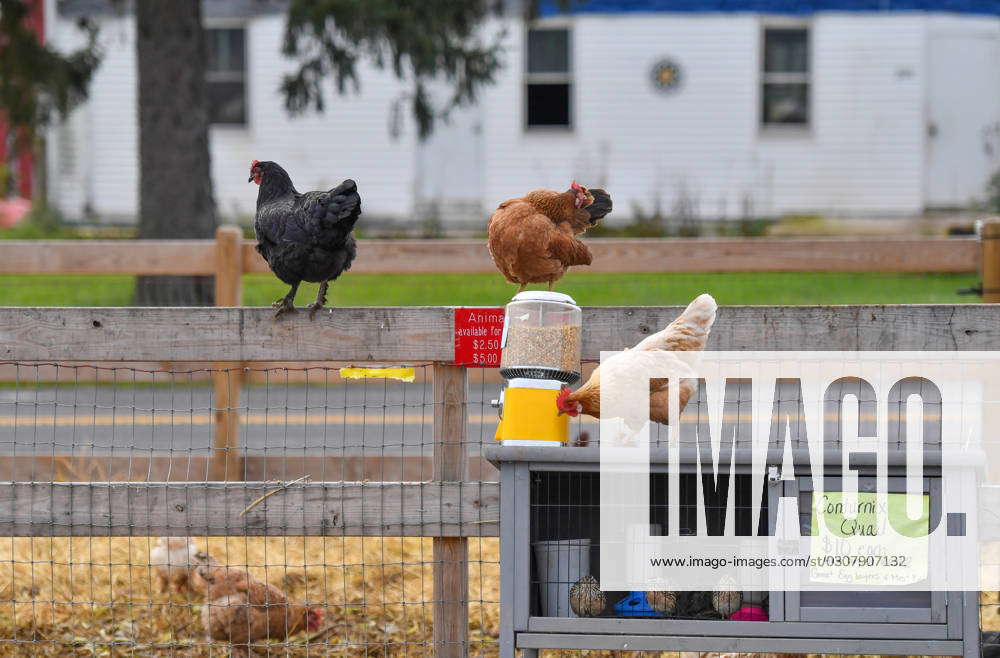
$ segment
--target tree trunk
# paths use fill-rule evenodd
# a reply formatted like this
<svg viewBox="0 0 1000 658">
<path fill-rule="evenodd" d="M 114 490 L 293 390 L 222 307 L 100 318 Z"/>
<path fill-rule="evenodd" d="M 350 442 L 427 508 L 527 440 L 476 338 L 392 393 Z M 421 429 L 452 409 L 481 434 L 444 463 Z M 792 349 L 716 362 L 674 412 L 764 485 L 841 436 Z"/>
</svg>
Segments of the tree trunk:
<svg viewBox="0 0 1000 658">
<path fill-rule="evenodd" d="M 205 80 L 206 46 L 201 20 L 201 0 L 143 0 L 134 4 L 137 26 L 140 176 L 140 204 L 139 237 L 148 239 L 212 238 L 217 224 L 210 172 L 207 93 Z M 214 290 L 211 277 L 139 277 L 136 293 L 137 305 L 213 305 Z"/>
</svg>

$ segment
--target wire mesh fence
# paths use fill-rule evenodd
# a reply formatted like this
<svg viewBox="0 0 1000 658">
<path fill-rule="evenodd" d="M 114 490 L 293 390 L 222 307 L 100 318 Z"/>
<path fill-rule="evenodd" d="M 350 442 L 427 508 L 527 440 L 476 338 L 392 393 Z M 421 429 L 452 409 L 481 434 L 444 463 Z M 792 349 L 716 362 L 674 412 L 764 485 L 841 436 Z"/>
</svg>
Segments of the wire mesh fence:
<svg viewBox="0 0 1000 658">
<path fill-rule="evenodd" d="M 12 519 L 0 544 L 0 655 L 221 655 L 250 640 L 259 655 L 440 655 L 435 618 L 443 603 L 436 572 L 460 566 L 467 580 L 467 650 L 470 655 L 496 655 L 499 624 L 499 558 L 496 501 L 489 498 L 497 476 L 482 450 L 493 442 L 498 412 L 489 404 L 503 386 L 496 370 L 463 369 L 467 392 L 459 402 L 442 396 L 435 375 L 455 366 L 348 367 L 333 363 L 255 363 L 188 366 L 176 363 L 95 364 L 0 362 L 0 479 L 16 483 L 10 495 L 30 513 Z M 562 540 L 573 524 L 594 523 L 595 487 L 564 472 L 537 486 L 539 541 Z M 434 429 L 448 405 L 460 407 L 464 424 L 451 440 L 461 449 L 464 478 L 441 476 L 441 434 Z M 569 440 L 576 445 L 599 445 L 597 420 L 575 418 Z M 984 631 L 996 627 L 998 603 L 989 593 L 979 609 Z M 468 538 L 461 561 L 441 552 L 439 539 Z M 270 640 L 248 638 L 254 615 L 277 627 Z M 695 419 L 707 412 L 698 392 L 684 413 Z M 85 322 L 69 321 L 75 333 L 99 328 L 87 314 Z M 264 591 L 262 605 L 249 602 L 250 582 Z M 214 354 L 219 336 L 201 337 L 204 352 Z M 654 428 L 653 445 L 665 444 L 667 428 Z M 641 326 L 662 324 L 660 316 L 634 319 Z M 104 331 L 123 326 L 98 313 Z M 212 577 L 242 593 L 212 589 Z M 736 504 L 745 508 L 754 497 L 747 488 Z M 221 637 L 210 637 L 213 620 L 222 625 Z M 155 358 L 150 349 L 139 349 L 135 358 Z M 427 327 L 414 328 L 427 343 Z M 653 508 L 666 508 L 662 495 Z M 78 358 L 111 358 L 92 353 Z"/>
<path fill-rule="evenodd" d="M 0 653 L 42 655 L 217 655 L 247 641 L 262 655 L 433 655 L 434 553 L 430 536 L 439 532 L 442 502 L 430 491 L 408 511 L 403 527 L 390 528 L 391 509 L 405 507 L 402 497 L 422 490 L 377 485 L 429 481 L 433 475 L 434 398 L 430 365 L 390 370 L 402 379 L 348 379 L 339 367 L 240 367 L 184 369 L 0 363 L 0 452 L 4 455 L 1 479 L 31 484 L 25 499 L 51 507 L 55 526 L 48 537 L 10 537 L 0 542 Z M 465 510 L 467 516 L 469 655 L 494 655 L 498 622 L 498 547 L 487 513 Z M 496 383 L 483 371 L 471 371 L 468 404 L 468 439 L 462 441 L 471 480 L 495 480 L 479 453 L 482 442 L 493 438 L 495 412 L 487 405 Z M 293 490 L 338 489 L 338 496 L 312 500 L 306 492 L 301 510 L 284 507 L 284 517 L 244 534 L 226 522 L 250 517 Z M 215 503 L 206 503 L 206 513 L 195 511 L 212 486 L 228 486 L 227 496 L 251 481 L 269 483 L 235 497 L 219 511 L 213 532 L 199 535 Z M 111 488 L 89 490 L 92 500 L 69 502 L 51 490 L 83 483 L 131 482 L 124 498 Z M 332 522 L 328 528 L 311 527 L 312 537 L 289 534 L 312 523 L 314 502 Z M 230 406 L 219 407 L 212 387 L 221 376 L 233 393 Z M 239 441 L 217 442 L 230 414 L 236 416 Z M 178 536 L 143 536 L 157 522 Z M 163 511 L 147 507 L 180 501 L 162 524 Z M 220 463 L 225 483 L 205 484 Z M 127 518 L 116 514 L 122 504 L 135 508 Z M 162 499 L 148 489 L 168 484 Z"/>
<path fill-rule="evenodd" d="M 0 651 L 15 655 L 88 655 L 104 652 L 150 655 L 215 655 L 229 650 L 241 632 L 253 635 L 255 621 L 276 626 L 273 639 L 249 637 L 257 652 L 320 656 L 331 650 L 349 655 L 433 655 L 434 553 L 419 513 L 398 536 L 381 536 L 385 517 L 363 517 L 357 524 L 326 529 L 321 536 L 285 536 L 289 522 L 230 537 L 223 517 L 212 534 L 197 534 L 204 522 L 179 512 L 174 518 L 192 518 L 185 536 L 143 536 L 142 527 L 119 527 L 93 499 L 82 518 L 77 505 L 62 521 L 54 508 L 55 535 L 0 539 Z M 433 478 L 433 367 L 424 365 L 381 371 L 391 377 L 350 379 L 367 373 L 334 365 L 202 368 L 103 366 L 7 362 L 0 366 L 0 454 L 4 454 L 2 480 L 31 483 L 34 503 L 56 505 L 61 499 L 39 493 L 45 488 L 76 482 L 171 483 L 193 511 L 220 464 L 223 479 L 232 483 L 269 482 L 262 495 L 280 496 L 315 483 L 416 482 Z M 532 482 L 533 526 L 539 547 L 551 543 L 557 562 L 569 558 L 564 536 L 597 532 L 597 474 L 539 473 Z M 495 655 L 498 628 L 499 546 L 494 536 L 472 537 L 468 545 L 469 655 Z M 482 458 L 481 447 L 494 439 L 496 412 L 489 403 L 502 385 L 494 370 L 472 370 L 466 404 L 468 480 L 496 480 L 495 471 Z M 275 587 L 257 607 L 208 579 L 228 581 L 248 573 L 250 581 Z M 536 576 L 540 606 L 568 607 L 570 582 L 561 582 L 557 570 L 551 580 Z M 599 445 L 598 422 L 582 417 L 574 420 L 570 441 L 577 446 Z M 710 603 L 685 594 L 670 615 L 704 619 L 714 614 Z M 997 593 L 982 594 L 980 616 L 983 631 L 1000 630 Z M 698 391 L 683 414 L 695 424 L 709 413 Z M 372 489 L 373 505 L 384 510 L 401 493 Z M 652 482 L 653 511 L 666 513 L 666 488 Z M 737 511 L 750 508 L 749 482 L 737 482 Z M 238 440 L 218 443 L 230 416 L 235 416 Z M 622 616 L 612 606 L 629 598 L 606 593 L 603 615 Z M 222 408 L 213 393 L 220 377 L 231 394 Z M 650 439 L 654 446 L 666 446 L 667 430 L 656 426 Z M 585 548 L 590 565 L 599 565 L 599 545 Z M 137 513 L 155 514 L 147 497 L 136 503 Z M 239 503 L 259 500 L 257 488 Z M 680 487 L 693 496 L 694 481 Z M 427 513 L 426 527 L 440 521 Z"/>
</svg>

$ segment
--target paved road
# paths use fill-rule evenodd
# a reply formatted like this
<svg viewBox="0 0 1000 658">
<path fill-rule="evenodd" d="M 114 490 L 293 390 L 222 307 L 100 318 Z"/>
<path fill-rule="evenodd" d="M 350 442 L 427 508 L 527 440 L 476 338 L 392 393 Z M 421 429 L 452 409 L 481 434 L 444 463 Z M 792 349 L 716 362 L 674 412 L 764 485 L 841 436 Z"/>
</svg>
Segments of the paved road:
<svg viewBox="0 0 1000 658">
<path fill-rule="evenodd" d="M 213 429 L 212 391 L 209 386 L 81 386 L 0 388 L 0 454 L 121 455 L 166 455 L 205 454 L 211 446 Z M 241 421 L 240 438 L 248 454 L 273 455 L 431 455 L 433 396 L 430 385 L 379 380 L 330 385 L 286 385 L 280 382 L 245 387 L 239 402 Z M 469 382 L 469 451 L 478 455 L 482 443 L 492 443 L 498 417 L 488 401 L 499 394 L 499 384 Z M 584 430 L 597 439 L 597 421 L 583 417 L 572 422 L 571 438 Z M 652 441 L 666 440 L 666 428 L 654 425 Z M 697 396 L 691 398 L 684 419 L 697 414 Z"/>
<path fill-rule="evenodd" d="M 0 449 L 3 453 L 122 454 L 127 450 L 145 453 L 204 453 L 210 448 L 213 429 L 212 390 L 208 387 L 83 386 L 79 387 L 0 389 Z M 369 454 L 382 449 L 415 454 L 431 443 L 431 420 L 430 387 L 420 384 L 378 386 L 354 383 L 335 386 L 252 386 L 245 389 L 238 405 L 242 416 L 241 438 L 249 452 L 276 455 L 289 452 Z M 475 437 L 481 432 L 481 422 L 469 429 Z"/>
<path fill-rule="evenodd" d="M 0 388 L 0 454 L 45 454 L 102 455 L 204 453 L 210 448 L 213 429 L 212 391 L 209 387 L 80 386 L 76 387 Z M 244 389 L 239 405 L 242 421 L 240 435 L 249 454 L 364 454 L 368 455 L 431 454 L 433 409 L 431 386 L 422 384 L 354 382 L 330 387 L 293 385 L 252 386 Z M 470 384 L 469 425 L 470 451 L 478 452 L 481 441 L 492 441 L 498 416 L 488 401 L 499 393 L 497 384 Z"/>
</svg>

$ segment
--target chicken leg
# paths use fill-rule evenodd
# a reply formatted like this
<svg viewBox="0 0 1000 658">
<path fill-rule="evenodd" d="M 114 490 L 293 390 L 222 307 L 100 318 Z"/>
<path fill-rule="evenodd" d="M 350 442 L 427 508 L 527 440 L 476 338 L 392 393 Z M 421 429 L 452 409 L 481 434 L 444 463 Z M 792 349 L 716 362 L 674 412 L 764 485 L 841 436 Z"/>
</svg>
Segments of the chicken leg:
<svg viewBox="0 0 1000 658">
<path fill-rule="evenodd" d="M 519 286 L 516 294 L 519 294 L 525 290 L 527 284 L 522 282 Z"/>
<path fill-rule="evenodd" d="M 274 315 L 275 320 L 279 319 L 283 314 L 296 312 L 294 305 L 294 299 L 300 284 L 298 281 L 292 285 L 290 290 L 286 296 L 275 301 L 271 306 L 276 309 Z"/>
<path fill-rule="evenodd" d="M 324 281 L 320 283 L 319 288 L 315 302 L 308 304 L 310 321 L 314 319 L 316 313 L 323 308 L 326 301 L 326 294 L 328 286 L 328 281 Z"/>
</svg>

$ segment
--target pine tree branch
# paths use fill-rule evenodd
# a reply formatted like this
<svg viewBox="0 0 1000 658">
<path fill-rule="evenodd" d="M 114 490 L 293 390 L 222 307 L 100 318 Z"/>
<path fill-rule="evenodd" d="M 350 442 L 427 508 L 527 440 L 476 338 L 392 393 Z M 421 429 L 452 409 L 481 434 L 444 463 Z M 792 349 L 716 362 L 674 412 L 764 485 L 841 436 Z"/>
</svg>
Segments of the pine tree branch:
<svg viewBox="0 0 1000 658">
<path fill-rule="evenodd" d="M 80 19 L 78 26 L 87 34 L 87 45 L 76 51 L 65 55 L 41 43 L 30 25 L 30 8 L 24 0 L 0 0 L 0 109 L 6 120 L 24 136 L 30 137 L 58 116 L 64 117 L 75 107 L 86 99 L 90 80 L 100 61 L 100 53 L 96 43 L 97 29 L 85 19 Z"/>
</svg>

